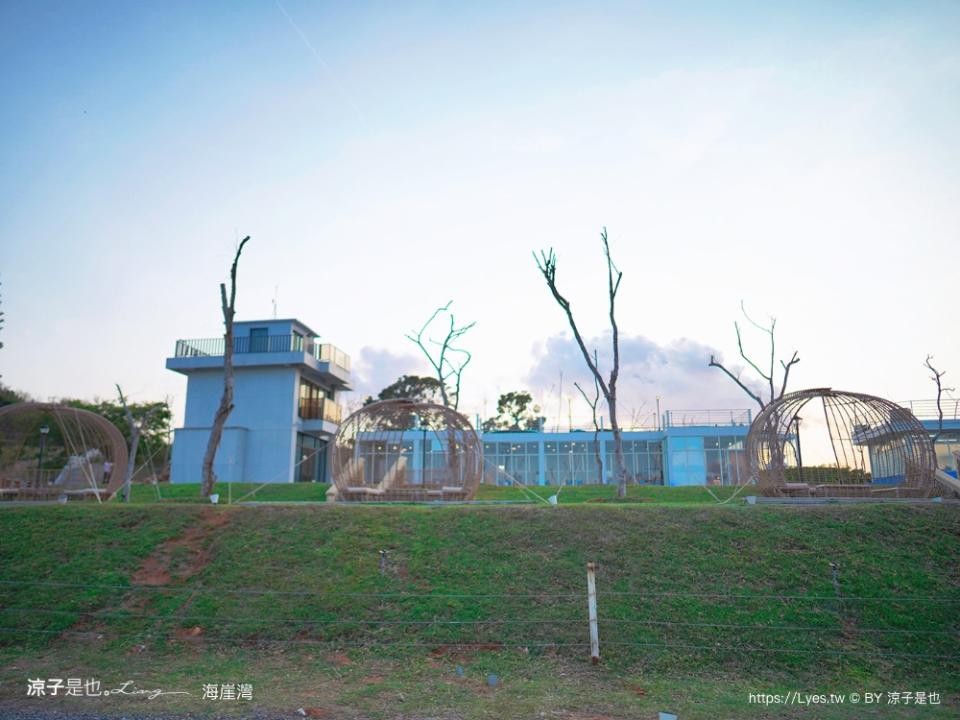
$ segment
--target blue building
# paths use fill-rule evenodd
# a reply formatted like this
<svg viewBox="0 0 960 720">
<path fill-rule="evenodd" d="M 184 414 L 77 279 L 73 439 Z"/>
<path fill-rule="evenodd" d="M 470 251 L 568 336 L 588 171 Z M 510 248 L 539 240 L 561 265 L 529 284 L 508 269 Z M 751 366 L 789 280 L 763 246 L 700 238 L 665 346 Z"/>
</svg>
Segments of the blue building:
<svg viewBox="0 0 960 720">
<path fill-rule="evenodd" d="M 296 319 L 235 322 L 234 357 L 235 388 L 234 409 L 228 420 L 215 461 L 215 471 L 220 481 L 267 482 L 330 481 L 326 453 L 342 419 L 341 394 L 350 390 L 350 357 L 332 345 L 319 343 L 317 333 Z M 667 485 L 741 484 L 750 480 L 744 445 L 752 418 L 750 410 L 668 411 L 661 414 L 656 428 L 624 430 L 622 436 L 626 467 L 630 482 Z M 481 435 L 484 453 L 484 482 L 502 484 L 520 482 L 529 485 L 575 485 L 615 482 L 612 433 L 602 430 L 598 439 L 602 469 L 597 469 L 594 431 L 575 430 L 567 432 L 488 432 Z M 188 376 L 184 426 L 175 430 L 171 468 L 172 482 L 199 482 L 212 421 L 223 392 L 223 338 L 177 341 L 174 356 L 166 359 L 167 368 Z M 956 475 L 960 442 L 960 402 L 947 401 L 944 430 L 936 444 L 939 466 Z M 933 436 L 938 427 L 935 405 L 929 400 L 902 403 L 914 412 Z M 416 447 L 382 448 L 385 463 L 391 453 L 416 453 Z"/>
<path fill-rule="evenodd" d="M 943 412 L 942 433 L 936 400 L 913 400 L 899 403 L 912 411 L 932 437 L 937 437 L 934 447 L 937 457 L 938 467 L 954 477 L 958 477 L 958 462 L 960 462 L 960 399 L 949 399 L 943 398 L 940 405 Z"/>
<path fill-rule="evenodd" d="M 317 342 L 318 334 L 296 319 L 274 320 L 236 322 L 234 326 L 234 408 L 228 419 L 213 467 L 219 480 L 234 482 L 269 482 L 326 481 L 326 447 L 336 433 L 342 414 L 339 395 L 350 389 L 350 358 L 335 346 Z M 171 482 L 200 482 L 202 461 L 210 435 L 212 421 L 222 396 L 224 339 L 177 340 L 174 356 L 167 359 L 165 367 L 188 376 L 184 426 L 175 430 L 171 466 Z"/>
<path fill-rule="evenodd" d="M 628 430 L 622 432 L 624 458 L 629 481 L 644 484 L 672 485 L 743 484 L 749 477 L 749 469 L 744 454 L 744 443 L 752 418 L 749 410 L 664 412 L 658 429 Z M 575 485 L 616 483 L 614 468 L 614 443 L 611 431 L 601 431 L 598 438 L 602 470 L 598 471 L 594 431 L 574 431 L 568 432 L 489 432 L 482 435 L 485 467 L 484 482 L 506 484 L 515 480 L 528 485 Z"/>
</svg>

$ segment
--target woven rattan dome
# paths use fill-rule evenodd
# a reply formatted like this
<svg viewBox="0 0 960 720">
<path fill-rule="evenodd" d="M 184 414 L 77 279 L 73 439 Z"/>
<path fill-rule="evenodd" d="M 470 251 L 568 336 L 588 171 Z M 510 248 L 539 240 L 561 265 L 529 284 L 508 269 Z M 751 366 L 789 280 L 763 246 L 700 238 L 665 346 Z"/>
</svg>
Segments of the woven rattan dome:
<svg viewBox="0 0 960 720">
<path fill-rule="evenodd" d="M 108 499 L 122 486 L 127 466 L 128 453 L 125 438 L 110 421 L 98 414 L 81 409 L 50 403 L 25 402 L 0 407 L 0 497 L 8 499 L 47 499 L 66 496 L 71 499 Z"/>
<path fill-rule="evenodd" d="M 465 417 L 452 409 L 432 403 L 400 399 L 379 402 L 368 405 L 349 416 L 340 426 L 334 442 L 332 458 L 332 473 L 339 499 L 351 501 L 407 501 L 468 500 L 474 497 L 481 478 L 482 466 L 482 446 L 475 431 Z"/>
<path fill-rule="evenodd" d="M 918 419 L 907 409 L 885 399 L 869 395 L 823 388 L 791 393 L 765 407 L 752 424 L 746 442 L 746 452 L 753 473 L 763 494 L 862 497 L 931 497 L 939 491 L 935 476 L 936 463 L 933 446 L 928 433 Z M 815 425 L 825 437 L 820 448 L 809 448 L 805 433 Z M 819 451 L 820 457 L 810 462 L 811 451 Z"/>
</svg>

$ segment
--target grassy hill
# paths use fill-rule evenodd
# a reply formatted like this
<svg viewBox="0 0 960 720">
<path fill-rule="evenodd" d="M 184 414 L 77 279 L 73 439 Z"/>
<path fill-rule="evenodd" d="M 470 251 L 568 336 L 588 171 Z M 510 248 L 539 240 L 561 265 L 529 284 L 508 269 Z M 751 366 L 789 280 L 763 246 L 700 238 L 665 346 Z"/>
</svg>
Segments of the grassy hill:
<svg viewBox="0 0 960 720">
<path fill-rule="evenodd" d="M 679 711 L 681 717 L 802 717 L 806 709 L 749 705 L 748 692 L 852 692 L 866 689 L 938 691 L 943 697 L 940 708 L 823 708 L 816 717 L 955 717 L 960 699 L 960 512 L 953 506 L 744 507 L 695 505 L 585 503 L 566 506 L 414 507 L 130 505 L 3 508 L 0 512 L 0 701 L 19 702 L 27 672 L 60 678 L 68 670 L 199 692 L 200 682 L 250 681 L 258 688 L 255 703 L 273 710 L 312 706 L 339 717 L 515 717 L 555 711 L 570 717 L 656 717 L 655 709 Z M 597 561 L 602 665 L 589 666 L 584 565 Z M 239 706 L 159 699 L 150 708 L 239 713 Z"/>
</svg>

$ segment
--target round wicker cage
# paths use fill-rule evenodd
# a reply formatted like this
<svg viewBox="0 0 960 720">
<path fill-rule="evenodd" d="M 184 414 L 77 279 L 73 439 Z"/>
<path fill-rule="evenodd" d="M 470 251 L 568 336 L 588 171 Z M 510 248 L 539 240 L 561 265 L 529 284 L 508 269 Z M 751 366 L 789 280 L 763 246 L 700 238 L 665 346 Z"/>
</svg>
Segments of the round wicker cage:
<svg viewBox="0 0 960 720">
<path fill-rule="evenodd" d="M 752 423 L 746 442 L 746 454 L 762 494 L 777 496 L 852 497 L 931 497 L 939 491 L 935 477 L 936 461 L 930 436 L 918 419 L 907 409 L 885 399 L 864 394 L 821 388 L 790 393 L 765 407 Z M 811 447 L 806 435 L 801 435 L 801 427 L 809 431 L 820 429 L 821 447 Z M 817 451 L 828 461 L 804 464 L 803 455 L 810 456 Z"/>
<path fill-rule="evenodd" d="M 0 499 L 29 500 L 48 500 L 54 498 L 81 499 L 109 499 L 122 486 L 127 466 L 128 453 L 125 439 L 118 429 L 104 417 L 89 411 L 52 403 L 23 402 L 0 407 Z"/>
<path fill-rule="evenodd" d="M 349 416 L 340 426 L 334 442 L 331 469 L 339 500 L 349 501 L 458 501 L 474 499 L 482 475 L 482 447 L 478 435 L 464 416 L 454 410 L 434 403 L 398 399 L 378 402 L 366 406 Z"/>
</svg>

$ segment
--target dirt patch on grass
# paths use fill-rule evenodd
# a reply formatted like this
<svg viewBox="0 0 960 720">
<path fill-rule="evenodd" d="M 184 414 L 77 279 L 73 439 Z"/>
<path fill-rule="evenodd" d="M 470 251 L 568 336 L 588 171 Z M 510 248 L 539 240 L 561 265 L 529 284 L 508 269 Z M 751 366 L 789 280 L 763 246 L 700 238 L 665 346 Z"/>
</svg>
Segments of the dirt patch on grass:
<svg viewBox="0 0 960 720">
<path fill-rule="evenodd" d="M 157 586 L 180 583 L 201 572 L 209 564 L 211 557 L 210 547 L 213 535 L 228 522 L 230 513 L 207 507 L 201 512 L 197 523 L 187 528 L 182 534 L 163 543 L 145 560 L 131 578 L 134 585 L 147 586 Z"/>
<path fill-rule="evenodd" d="M 355 664 L 345 653 L 335 652 L 326 656 L 327 661 L 332 665 L 339 667 L 345 667 Z"/>
</svg>

